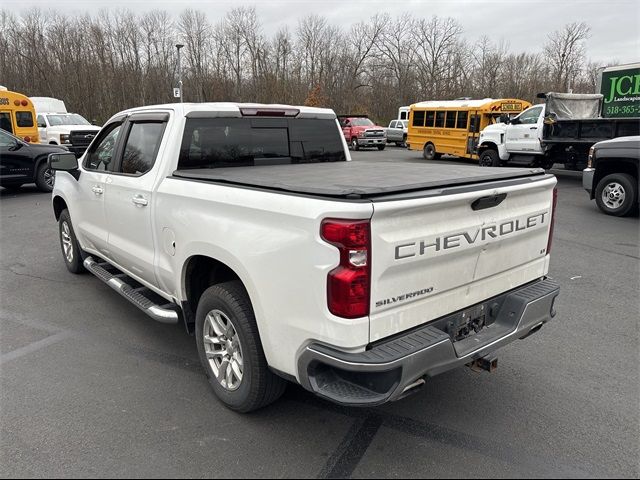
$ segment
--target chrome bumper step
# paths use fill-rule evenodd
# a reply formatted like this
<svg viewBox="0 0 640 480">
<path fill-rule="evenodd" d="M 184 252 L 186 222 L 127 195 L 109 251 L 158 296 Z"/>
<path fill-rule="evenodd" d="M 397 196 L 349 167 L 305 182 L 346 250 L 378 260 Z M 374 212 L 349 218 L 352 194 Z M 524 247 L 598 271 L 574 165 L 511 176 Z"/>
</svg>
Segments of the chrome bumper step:
<svg viewBox="0 0 640 480">
<path fill-rule="evenodd" d="M 173 304 L 167 304 L 165 299 L 163 299 L 163 304 L 159 305 L 149 297 L 156 295 L 150 290 L 145 287 L 135 287 L 126 282 L 128 280 L 132 283 L 136 282 L 125 274 L 120 272 L 116 273 L 112 273 L 107 270 L 109 268 L 115 269 L 108 262 L 97 262 L 94 258 L 89 256 L 83 262 L 85 268 L 149 316 L 158 322 L 170 324 L 175 324 L 179 322 L 181 318 L 179 308 Z"/>
</svg>

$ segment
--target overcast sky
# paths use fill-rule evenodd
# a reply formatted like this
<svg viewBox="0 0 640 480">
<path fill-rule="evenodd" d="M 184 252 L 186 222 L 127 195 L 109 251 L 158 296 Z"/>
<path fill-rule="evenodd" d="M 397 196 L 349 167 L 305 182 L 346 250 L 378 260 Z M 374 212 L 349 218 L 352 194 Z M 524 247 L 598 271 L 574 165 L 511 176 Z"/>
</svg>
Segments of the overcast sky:
<svg viewBox="0 0 640 480">
<path fill-rule="evenodd" d="M 293 0 L 250 1 L 240 0 L 89 0 L 20 0 L 18 10 L 36 7 L 46 10 L 53 8 L 66 13 L 81 12 L 97 13 L 101 8 L 127 8 L 135 12 L 143 12 L 153 9 L 163 9 L 177 17 L 184 8 L 192 8 L 204 11 L 212 22 L 221 19 L 230 8 L 241 6 L 255 6 L 267 34 L 272 34 L 285 24 L 294 32 L 298 19 L 312 12 L 324 16 L 333 24 L 347 27 L 352 23 L 368 19 L 372 15 L 379 12 L 387 12 L 394 15 L 407 11 L 419 19 L 434 15 L 455 17 L 462 25 L 467 39 L 473 40 L 485 34 L 496 40 L 506 39 L 511 52 L 536 52 L 541 50 L 548 33 L 561 28 L 565 23 L 585 21 L 591 28 L 591 36 L 587 43 L 587 56 L 605 66 L 615 61 L 626 63 L 640 61 L 640 0 L 491 0 L 487 1 L 439 0 L 311 0 L 307 1 Z"/>
</svg>

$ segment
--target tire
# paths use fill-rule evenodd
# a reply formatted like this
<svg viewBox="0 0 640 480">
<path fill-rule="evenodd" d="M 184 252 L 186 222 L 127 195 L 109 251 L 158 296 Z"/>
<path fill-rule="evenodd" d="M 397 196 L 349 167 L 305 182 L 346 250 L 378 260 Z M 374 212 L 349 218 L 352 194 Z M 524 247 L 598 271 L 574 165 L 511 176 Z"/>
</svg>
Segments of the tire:
<svg viewBox="0 0 640 480">
<path fill-rule="evenodd" d="M 637 209 L 638 203 L 638 181 L 633 176 L 623 173 L 615 173 L 606 176 L 599 181 L 596 188 L 595 197 L 596 202 L 601 211 L 609 215 L 620 217 L 630 215 Z"/>
<path fill-rule="evenodd" d="M 276 401 L 285 391 L 287 382 L 270 371 L 263 350 L 253 310 L 247 293 L 240 281 L 232 281 L 211 286 L 201 295 L 196 314 L 196 340 L 199 356 L 214 393 L 222 403 L 232 410 L 247 413 L 261 408 Z M 217 348 L 222 348 L 225 352 L 234 351 L 231 355 L 212 354 Z M 221 380 L 217 378 L 214 366 L 221 375 Z M 208 339 L 216 339 L 216 343 L 204 340 L 206 335 Z M 241 373 L 240 377 L 235 373 L 228 376 L 229 371 Z M 220 342 L 229 342 L 224 348 Z"/>
<path fill-rule="evenodd" d="M 377 147 L 379 151 L 383 151 L 385 149 L 386 145 L 382 144 L 384 145 L 378 145 Z"/>
<path fill-rule="evenodd" d="M 83 263 L 83 253 L 79 246 L 73 228 L 68 210 L 65 209 L 60 215 L 59 220 L 59 233 L 60 243 L 64 261 L 67 268 L 71 273 L 78 274 L 84 272 L 85 270 Z"/>
<path fill-rule="evenodd" d="M 407 148 L 407 134 L 403 135 L 403 139 L 401 144 L 400 146 L 404 148 Z"/>
<path fill-rule="evenodd" d="M 432 143 L 428 143 L 424 146 L 423 151 L 423 157 L 427 160 L 433 160 L 439 158 L 439 157 L 436 152 L 434 145 Z"/>
<path fill-rule="evenodd" d="M 500 159 L 496 150 L 491 149 L 487 149 L 482 152 L 479 158 L 479 166 L 492 167 L 496 167 L 500 166 Z"/>
<path fill-rule="evenodd" d="M 38 168 L 35 182 L 39 190 L 49 193 L 53 190 L 54 183 L 55 177 L 55 172 L 49 168 L 45 161 Z"/>
<path fill-rule="evenodd" d="M 351 141 L 351 145 L 354 151 L 359 151 L 360 148 L 357 139 L 357 137 L 352 137 Z"/>
</svg>

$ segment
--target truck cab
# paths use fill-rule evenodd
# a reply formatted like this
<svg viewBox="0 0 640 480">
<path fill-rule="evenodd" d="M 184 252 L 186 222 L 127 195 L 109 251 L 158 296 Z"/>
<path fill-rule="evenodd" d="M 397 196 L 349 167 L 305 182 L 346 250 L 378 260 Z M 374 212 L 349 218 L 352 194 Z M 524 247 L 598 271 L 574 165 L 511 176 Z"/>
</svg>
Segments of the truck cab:
<svg viewBox="0 0 640 480">
<path fill-rule="evenodd" d="M 376 147 L 380 150 L 384 150 L 387 140 L 385 129 L 377 125 L 365 115 L 359 115 L 349 116 L 345 115 L 338 117 L 343 134 L 346 141 L 353 150 L 358 150 L 363 147 Z"/>
<path fill-rule="evenodd" d="M 37 114 L 37 122 L 39 134 L 41 142 L 46 144 L 71 146 L 71 132 L 80 133 L 93 139 L 101 128 L 93 125 L 79 114 L 64 112 L 46 112 Z"/>
</svg>

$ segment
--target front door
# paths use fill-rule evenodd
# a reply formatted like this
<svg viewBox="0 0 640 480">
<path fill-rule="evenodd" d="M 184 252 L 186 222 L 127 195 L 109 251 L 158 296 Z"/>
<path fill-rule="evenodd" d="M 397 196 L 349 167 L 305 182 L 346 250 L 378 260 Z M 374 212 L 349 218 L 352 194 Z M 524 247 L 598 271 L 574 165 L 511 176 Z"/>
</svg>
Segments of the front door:
<svg viewBox="0 0 640 480">
<path fill-rule="evenodd" d="M 48 143 L 47 134 L 47 129 L 46 120 L 44 115 L 38 115 L 37 118 L 37 123 L 40 142 L 41 143 Z"/>
<path fill-rule="evenodd" d="M 6 184 L 4 185 L 25 183 L 32 181 L 33 159 L 28 144 L 24 143 L 0 129 L 0 184 Z"/>
<path fill-rule="evenodd" d="M 122 122 L 114 122 L 103 128 L 98 139 L 87 153 L 81 174 L 78 180 L 80 201 L 75 202 L 75 210 L 71 212 L 74 229 L 84 248 L 93 251 L 106 258 L 111 259 L 110 252 L 108 248 L 108 229 L 105 211 L 105 198 L 107 190 L 108 181 L 114 168 L 120 141 Z"/>
<path fill-rule="evenodd" d="M 150 114 L 145 114 L 136 121 L 136 115 L 132 115 L 127 123 L 122 157 L 119 161 L 116 172 L 108 180 L 107 208 L 106 212 L 109 234 L 108 242 L 112 257 L 116 263 L 144 281 L 156 284 L 155 278 L 154 257 L 155 253 L 152 223 L 153 201 L 153 194 L 159 168 L 156 161 L 166 123 L 167 114 L 157 114 L 155 118 Z"/>
<path fill-rule="evenodd" d="M 506 128 L 506 144 L 507 150 L 511 153 L 538 154 L 542 152 L 539 137 L 541 133 L 542 123 L 542 114 L 544 106 L 540 105 L 529 108 L 515 118 Z"/>
</svg>

